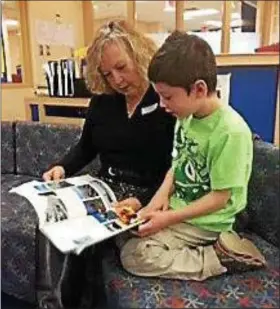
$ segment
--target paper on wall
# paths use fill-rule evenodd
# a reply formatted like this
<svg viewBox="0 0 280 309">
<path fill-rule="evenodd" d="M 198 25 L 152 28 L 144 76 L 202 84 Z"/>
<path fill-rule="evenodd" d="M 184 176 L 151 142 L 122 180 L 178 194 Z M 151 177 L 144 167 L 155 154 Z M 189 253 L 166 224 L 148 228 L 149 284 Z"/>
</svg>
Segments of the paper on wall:
<svg viewBox="0 0 280 309">
<path fill-rule="evenodd" d="M 224 104 L 229 104 L 230 90 L 230 85 L 231 73 L 227 74 L 218 74 L 217 77 L 217 89 L 219 96 Z"/>
<path fill-rule="evenodd" d="M 35 34 L 36 40 L 38 44 L 46 45 L 50 45 L 67 46 L 73 48 L 75 47 L 75 42 L 73 25 L 69 24 L 62 23 L 60 24 L 57 23 L 52 21 L 36 20 L 35 23 Z"/>
</svg>

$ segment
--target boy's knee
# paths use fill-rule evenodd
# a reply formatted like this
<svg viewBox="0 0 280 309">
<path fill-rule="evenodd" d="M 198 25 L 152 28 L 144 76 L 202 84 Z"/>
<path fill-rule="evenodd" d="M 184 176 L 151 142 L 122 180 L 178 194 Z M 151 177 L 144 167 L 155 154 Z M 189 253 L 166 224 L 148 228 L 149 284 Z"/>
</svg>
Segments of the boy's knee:
<svg viewBox="0 0 280 309">
<path fill-rule="evenodd" d="M 154 241 L 155 240 L 147 239 L 133 238 L 128 241 L 123 247 L 121 251 L 121 261 L 124 268 L 129 272 L 137 275 L 154 276 L 161 274 L 162 271 L 169 267 L 173 260 L 168 256 L 167 250 L 165 246 Z"/>
</svg>

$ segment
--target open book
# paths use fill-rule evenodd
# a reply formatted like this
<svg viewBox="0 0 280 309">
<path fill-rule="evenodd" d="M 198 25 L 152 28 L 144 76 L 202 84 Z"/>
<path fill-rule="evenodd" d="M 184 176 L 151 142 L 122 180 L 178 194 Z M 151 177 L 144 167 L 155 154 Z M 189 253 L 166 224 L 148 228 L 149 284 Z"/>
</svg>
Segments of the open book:
<svg viewBox="0 0 280 309">
<path fill-rule="evenodd" d="M 29 200 L 37 213 L 39 220 L 39 228 L 44 235 L 63 253 L 73 252 L 79 254 L 84 248 L 116 235 L 127 230 L 138 226 L 142 222 L 134 211 L 128 207 L 123 209 L 117 214 L 112 205 L 116 200 L 115 194 L 106 183 L 89 175 L 84 175 L 65 179 L 59 182 L 48 182 L 34 181 L 28 182 L 10 190 L 11 193 L 16 193 L 23 196 Z"/>
</svg>

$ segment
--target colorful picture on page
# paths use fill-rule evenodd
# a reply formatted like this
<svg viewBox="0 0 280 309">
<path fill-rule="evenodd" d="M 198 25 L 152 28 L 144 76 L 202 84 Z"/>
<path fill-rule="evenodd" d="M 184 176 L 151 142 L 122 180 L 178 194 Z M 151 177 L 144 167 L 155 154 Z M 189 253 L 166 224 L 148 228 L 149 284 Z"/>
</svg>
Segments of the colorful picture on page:
<svg viewBox="0 0 280 309">
<path fill-rule="evenodd" d="M 78 195 L 82 200 L 92 198 L 97 196 L 97 192 L 89 185 L 84 185 L 76 187 L 74 189 L 77 193 Z"/>
<path fill-rule="evenodd" d="M 116 219 L 117 218 L 116 214 L 112 211 L 107 211 L 106 213 L 106 209 L 101 198 L 97 198 L 95 199 L 83 201 L 86 208 L 87 212 L 88 215 L 92 215 L 94 217 L 101 223 L 103 223 L 107 221 Z"/>
<path fill-rule="evenodd" d="M 121 222 L 126 225 L 128 225 L 134 223 L 138 218 L 137 214 L 132 207 L 128 206 L 124 207 L 118 213 L 118 217 Z"/>
</svg>

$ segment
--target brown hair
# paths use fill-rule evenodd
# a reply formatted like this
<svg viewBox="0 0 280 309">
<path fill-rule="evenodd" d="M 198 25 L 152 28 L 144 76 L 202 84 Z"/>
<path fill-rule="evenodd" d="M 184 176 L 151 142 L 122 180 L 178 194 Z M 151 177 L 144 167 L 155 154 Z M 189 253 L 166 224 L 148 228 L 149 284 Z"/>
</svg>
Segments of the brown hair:
<svg viewBox="0 0 280 309">
<path fill-rule="evenodd" d="M 115 42 L 119 44 L 122 44 L 134 62 L 140 75 L 144 80 L 148 80 L 147 73 L 148 66 L 152 57 L 157 49 L 156 44 L 150 39 L 134 29 L 128 23 L 123 20 L 115 20 L 103 25 L 97 30 L 92 43 L 87 52 L 86 62 L 87 62 L 86 80 L 87 86 L 91 92 L 98 94 L 105 93 L 109 94 L 115 92 L 100 72 L 99 69 L 102 53 L 105 43 L 110 42 Z"/>
<path fill-rule="evenodd" d="M 208 93 L 212 93 L 216 91 L 217 81 L 217 70 L 215 56 L 211 48 L 207 42 L 195 35 L 190 35 L 186 33 L 178 31 L 174 31 L 165 41 L 161 48 L 156 53 L 152 59 L 148 71 L 148 76 L 151 81 L 155 83 L 159 82 L 163 82 L 171 86 L 184 88 L 189 95 L 192 85 L 198 80 L 204 80 L 208 87 Z"/>
</svg>

